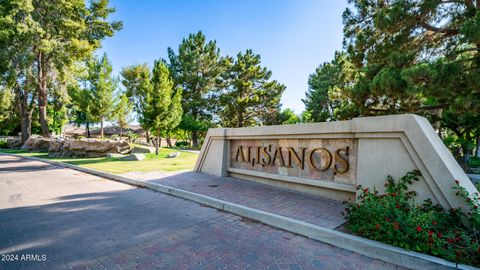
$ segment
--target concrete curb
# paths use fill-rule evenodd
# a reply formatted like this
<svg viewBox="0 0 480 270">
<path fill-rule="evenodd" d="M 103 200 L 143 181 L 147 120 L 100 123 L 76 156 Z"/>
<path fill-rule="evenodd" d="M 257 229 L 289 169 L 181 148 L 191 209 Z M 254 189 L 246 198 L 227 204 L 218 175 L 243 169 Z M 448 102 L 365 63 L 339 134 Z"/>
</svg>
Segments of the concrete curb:
<svg viewBox="0 0 480 270">
<path fill-rule="evenodd" d="M 407 268 L 414 269 L 429 269 L 433 270 L 442 269 L 463 269 L 467 270 L 480 269 L 472 266 L 457 264 L 432 256 L 411 251 L 356 236 L 344 233 L 287 217 L 251 208 L 200 194 L 179 189 L 156 183 L 138 180 L 66 163 L 33 157 L 29 157 L 15 154 L 0 153 L 0 155 L 9 155 L 32 160 L 39 161 L 72 169 L 132 185 L 140 186 L 202 204 L 238 215 L 259 221 L 268 225 L 288 231 L 363 255 Z"/>
</svg>

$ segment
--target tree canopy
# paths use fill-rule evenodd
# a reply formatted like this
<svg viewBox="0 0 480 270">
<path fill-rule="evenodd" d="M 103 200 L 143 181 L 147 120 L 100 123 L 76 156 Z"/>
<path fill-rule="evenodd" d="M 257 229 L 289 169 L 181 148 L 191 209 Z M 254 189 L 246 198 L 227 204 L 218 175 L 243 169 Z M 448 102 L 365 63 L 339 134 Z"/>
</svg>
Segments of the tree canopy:
<svg viewBox="0 0 480 270">
<path fill-rule="evenodd" d="M 452 132 L 462 141 L 463 152 L 467 156 L 471 149 L 472 136 L 479 133 L 478 119 L 480 110 L 480 74 L 479 70 L 480 56 L 480 6 L 472 1 L 439 1 L 435 0 L 421 1 L 372 1 L 350 0 L 350 7 L 343 13 L 345 52 L 337 52 L 332 62 L 322 64 L 309 78 L 309 89 L 304 100 L 307 110 L 305 114 L 312 121 L 347 119 L 357 116 L 364 116 L 403 113 L 416 113 L 428 117 L 441 134 Z"/>
<path fill-rule="evenodd" d="M 144 117 L 148 126 L 151 130 L 156 132 L 157 141 L 156 146 L 156 154 L 158 155 L 160 132 L 163 130 L 170 130 L 176 127 L 180 123 L 183 110 L 181 105 L 182 95 L 182 90 L 180 87 L 174 88 L 174 84 L 169 72 L 168 68 L 164 62 L 160 60 L 155 61 L 152 73 L 152 86 L 148 95 L 146 113 Z"/>
<path fill-rule="evenodd" d="M 38 107 L 38 115 L 43 135 L 49 138 L 50 134 L 47 110 L 49 99 L 55 84 L 64 83 L 60 78 L 71 72 L 72 65 L 89 57 L 100 45 L 102 40 L 122 28 L 122 22 L 110 22 L 106 19 L 116 10 L 108 6 L 108 0 L 93 0 L 88 5 L 83 1 L 72 1 L 54 0 L 50 1 L 28 0 L 0 1 L 0 74 L 3 83 L 15 91 L 20 115 L 22 120 L 22 139 L 26 139 L 30 134 L 31 119 L 34 107 Z"/>
<path fill-rule="evenodd" d="M 184 129 L 191 131 L 193 144 L 195 148 L 198 144 L 198 136 L 200 132 L 205 132 L 213 118 L 213 110 L 214 106 L 211 101 L 217 90 L 220 86 L 220 76 L 226 70 L 225 58 L 221 57 L 220 50 L 217 46 L 215 41 L 208 41 L 202 32 L 200 31 L 194 34 L 191 34 L 183 40 L 178 49 L 176 54 L 172 48 L 168 48 L 169 67 L 171 75 L 176 86 L 180 86 L 183 90 L 183 95 L 182 104 L 184 115 L 181 125 Z"/>
<path fill-rule="evenodd" d="M 237 58 L 228 67 L 223 77 L 224 77 L 226 88 L 222 91 L 219 99 L 221 108 L 218 112 L 223 125 L 231 127 L 240 127 L 257 125 L 257 123 L 265 123 L 270 120 L 276 119 L 280 109 L 280 99 L 282 94 L 286 87 L 275 80 L 270 80 L 272 72 L 265 67 L 261 67 L 261 60 L 260 55 L 254 54 L 252 50 L 246 50 L 245 53 L 238 53 Z"/>
</svg>

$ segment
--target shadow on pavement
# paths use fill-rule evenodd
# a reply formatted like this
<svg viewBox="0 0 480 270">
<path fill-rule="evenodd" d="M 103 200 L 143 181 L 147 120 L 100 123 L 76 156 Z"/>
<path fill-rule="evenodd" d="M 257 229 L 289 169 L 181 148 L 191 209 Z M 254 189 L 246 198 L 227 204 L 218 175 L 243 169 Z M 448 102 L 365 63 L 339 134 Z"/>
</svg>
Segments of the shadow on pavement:
<svg viewBox="0 0 480 270">
<path fill-rule="evenodd" d="M 0 254 L 37 254 L 41 257 L 44 253 L 47 258 L 47 262 L 0 262 L 0 269 L 22 269 L 26 267 L 30 269 L 61 269 L 67 265 L 90 260 L 111 254 L 152 239 L 168 236 L 182 228 L 189 227 L 220 215 L 215 209 L 201 207 L 197 204 L 145 189 L 130 189 L 126 191 L 91 193 L 67 196 L 56 198 L 59 202 L 37 206 L 12 208 L 0 210 Z"/>
</svg>

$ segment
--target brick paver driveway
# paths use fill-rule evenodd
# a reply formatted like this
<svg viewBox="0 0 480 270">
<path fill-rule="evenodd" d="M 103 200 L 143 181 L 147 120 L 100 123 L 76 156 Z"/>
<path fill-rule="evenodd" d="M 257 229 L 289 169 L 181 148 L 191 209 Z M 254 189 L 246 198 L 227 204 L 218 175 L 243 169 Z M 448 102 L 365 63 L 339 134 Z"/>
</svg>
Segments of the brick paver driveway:
<svg viewBox="0 0 480 270">
<path fill-rule="evenodd" d="M 0 269 L 222 269 L 382 269 L 395 269 L 395 266 L 261 224 L 175 197 L 152 191 L 135 187 L 44 163 L 0 155 Z"/>
</svg>

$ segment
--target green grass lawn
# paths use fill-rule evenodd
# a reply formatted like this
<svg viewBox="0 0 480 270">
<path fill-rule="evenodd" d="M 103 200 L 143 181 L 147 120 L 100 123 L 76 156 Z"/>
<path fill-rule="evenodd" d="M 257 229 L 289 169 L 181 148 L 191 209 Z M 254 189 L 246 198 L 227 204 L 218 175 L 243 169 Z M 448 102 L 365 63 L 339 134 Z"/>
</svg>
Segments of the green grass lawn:
<svg viewBox="0 0 480 270">
<path fill-rule="evenodd" d="M 145 172 L 154 171 L 162 171 L 169 172 L 183 170 L 192 170 L 199 154 L 186 152 L 179 151 L 182 153 L 176 158 L 165 158 L 170 153 L 177 152 L 178 150 L 165 148 L 161 148 L 158 156 L 154 154 L 146 154 L 146 158 L 141 161 L 123 161 L 116 158 L 109 158 L 105 157 L 97 158 L 52 158 L 48 157 L 48 153 L 34 152 L 27 152 L 23 150 L 18 150 L 0 149 L 0 152 L 7 153 L 11 153 L 53 160 L 81 166 L 111 173 L 118 174 L 135 171 Z"/>
</svg>

